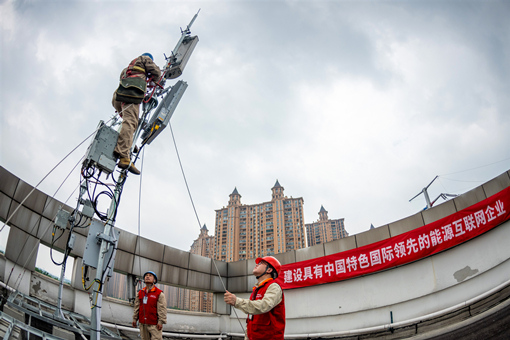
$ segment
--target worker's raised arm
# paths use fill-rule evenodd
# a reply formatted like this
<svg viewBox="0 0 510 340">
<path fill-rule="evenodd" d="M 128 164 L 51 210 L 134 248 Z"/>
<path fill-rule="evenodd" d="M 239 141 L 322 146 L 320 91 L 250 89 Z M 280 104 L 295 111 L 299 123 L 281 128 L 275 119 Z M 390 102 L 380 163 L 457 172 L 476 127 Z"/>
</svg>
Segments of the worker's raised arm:
<svg viewBox="0 0 510 340">
<path fill-rule="evenodd" d="M 257 300 L 253 300 L 237 298 L 235 303 L 235 307 L 241 310 L 247 314 L 252 314 L 254 315 L 266 313 L 272 309 L 282 301 L 282 290 L 280 286 L 276 283 L 272 283 L 268 288 L 264 295 L 263 299 Z"/>
</svg>

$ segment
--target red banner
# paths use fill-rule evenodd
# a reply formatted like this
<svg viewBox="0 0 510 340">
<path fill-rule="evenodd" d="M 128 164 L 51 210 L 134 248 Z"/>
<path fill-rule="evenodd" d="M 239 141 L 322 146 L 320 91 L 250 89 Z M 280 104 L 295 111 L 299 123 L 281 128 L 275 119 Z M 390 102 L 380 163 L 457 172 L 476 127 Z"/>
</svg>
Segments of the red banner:
<svg viewBox="0 0 510 340">
<path fill-rule="evenodd" d="M 480 235 L 504 222 L 510 218 L 510 187 L 474 205 L 434 222 L 400 235 L 358 248 L 314 259 L 283 265 L 278 280 L 283 289 L 291 289 L 339 281 L 384 270 L 406 264 L 440 252 L 458 245 Z"/>
</svg>

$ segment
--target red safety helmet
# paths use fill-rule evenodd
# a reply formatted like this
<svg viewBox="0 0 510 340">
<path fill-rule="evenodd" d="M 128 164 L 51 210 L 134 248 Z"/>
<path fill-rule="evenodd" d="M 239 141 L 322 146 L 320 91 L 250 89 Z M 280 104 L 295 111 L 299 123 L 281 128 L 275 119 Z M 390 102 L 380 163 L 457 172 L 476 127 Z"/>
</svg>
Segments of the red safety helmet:
<svg viewBox="0 0 510 340">
<path fill-rule="evenodd" d="M 271 256 L 267 256 L 260 258 L 261 257 L 255 259 L 256 264 L 257 264 L 261 261 L 263 261 L 269 264 L 274 270 L 276 274 L 276 277 L 274 278 L 278 277 L 281 268 L 281 264 L 280 263 L 275 257 Z"/>
</svg>

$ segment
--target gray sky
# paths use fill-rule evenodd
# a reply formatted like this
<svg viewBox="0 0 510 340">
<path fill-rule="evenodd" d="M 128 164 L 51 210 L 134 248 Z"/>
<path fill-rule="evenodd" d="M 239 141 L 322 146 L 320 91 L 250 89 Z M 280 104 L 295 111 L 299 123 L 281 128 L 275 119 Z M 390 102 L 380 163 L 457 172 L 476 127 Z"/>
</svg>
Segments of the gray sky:
<svg viewBox="0 0 510 340">
<path fill-rule="evenodd" d="M 0 164 L 27 182 L 35 186 L 57 162 L 96 129 L 99 119 L 108 120 L 112 116 L 111 96 L 117 85 L 119 73 L 134 57 L 150 51 L 160 67 L 176 43 L 183 28 L 200 7 L 201 11 L 191 31 L 201 39 L 182 76 L 189 86 L 171 121 L 183 165 L 200 220 L 214 232 L 215 210 L 227 205 L 229 195 L 236 186 L 246 205 L 271 200 L 271 189 L 277 178 L 288 196 L 305 198 L 305 222 L 316 221 L 322 204 L 332 218 L 344 218 L 347 231 L 352 235 L 414 214 L 425 206 L 423 198 L 407 202 L 437 175 L 444 175 L 430 187 L 431 199 L 442 193 L 462 193 L 510 169 L 509 119 L 510 99 L 510 3 L 501 1 L 361 1 L 102 1 L 1 1 Z M 200 232 L 180 170 L 169 128 L 145 149 L 141 211 L 141 235 L 186 251 Z M 124 190 L 116 226 L 137 233 L 139 177 L 130 176 Z M 41 190 L 51 195 L 85 152 L 88 141 L 41 184 Z M 75 171 L 56 197 L 64 202 L 78 184 L 79 172 Z M 68 203 L 75 206 L 76 193 Z"/>
</svg>

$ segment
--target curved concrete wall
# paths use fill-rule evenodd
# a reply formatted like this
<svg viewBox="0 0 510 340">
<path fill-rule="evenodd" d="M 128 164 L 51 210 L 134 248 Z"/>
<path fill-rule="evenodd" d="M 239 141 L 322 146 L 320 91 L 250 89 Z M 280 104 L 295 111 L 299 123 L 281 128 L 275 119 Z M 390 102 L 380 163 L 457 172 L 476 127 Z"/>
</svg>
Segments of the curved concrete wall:
<svg viewBox="0 0 510 340">
<path fill-rule="evenodd" d="M 395 323 L 428 314 L 453 306 L 483 293 L 510 279 L 510 221 L 496 228 L 466 243 L 441 253 L 404 266 L 366 276 L 329 284 L 285 291 L 287 318 L 287 333 L 310 333 L 340 331 L 372 327 L 390 323 L 390 310 Z M 243 332 L 232 314 L 231 332 Z M 246 298 L 250 295 L 245 293 L 238 296 Z"/>
<path fill-rule="evenodd" d="M 366 276 L 330 284 L 285 291 L 288 321 L 287 333 L 302 333 L 335 331 L 361 328 L 389 323 L 391 310 L 395 322 L 427 314 L 469 299 L 494 287 L 510 278 L 510 251 L 507 245 L 510 238 L 510 223 L 506 222 L 480 237 L 437 255 L 397 268 Z M 156 268 L 162 283 L 189 288 L 215 292 L 215 312 L 224 315 L 177 312 L 169 312 L 171 323 L 165 329 L 178 332 L 242 332 L 238 322 L 231 314 L 231 309 L 223 303 L 222 287 L 211 259 L 202 257 L 155 242 L 121 230 L 118 253 L 115 264 L 115 271 L 140 275 L 139 260 L 143 267 Z M 275 255 L 284 264 L 315 258 L 362 246 L 406 232 L 442 218 L 478 202 L 510 186 L 510 174 L 506 172 L 490 181 L 454 199 L 401 220 L 353 236 L 328 243 Z M 36 189 L 10 221 L 11 228 L 6 251 L 6 263 L 2 274 L 10 272 L 14 262 L 26 265 L 31 271 L 35 265 L 35 257 L 29 258 L 39 243 L 38 236 L 44 244 L 50 244 L 51 232 L 44 233 L 61 204 Z M 230 263 L 215 261 L 229 290 L 247 298 L 255 279 L 251 274 L 254 263 L 254 259 Z M 4 169 L 0 167 L 0 219 L 5 220 L 33 188 Z M 68 293 L 69 305 L 78 312 L 87 315 L 88 295 L 81 291 L 81 273 L 77 269 Z M 106 298 L 110 310 L 114 311 L 109 318 L 108 308 L 104 309 L 103 318 L 107 321 L 129 324 L 131 319 L 130 306 Z M 78 230 L 74 254 L 77 258 L 75 268 L 79 268 L 88 230 Z M 24 282 L 23 289 L 34 295 L 33 287 Z M 48 285 L 56 284 L 47 280 Z M 57 243 L 62 249 L 64 244 Z M 26 244 L 23 250 L 20 244 Z"/>
</svg>

